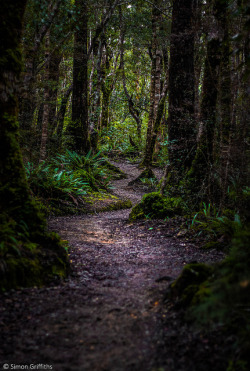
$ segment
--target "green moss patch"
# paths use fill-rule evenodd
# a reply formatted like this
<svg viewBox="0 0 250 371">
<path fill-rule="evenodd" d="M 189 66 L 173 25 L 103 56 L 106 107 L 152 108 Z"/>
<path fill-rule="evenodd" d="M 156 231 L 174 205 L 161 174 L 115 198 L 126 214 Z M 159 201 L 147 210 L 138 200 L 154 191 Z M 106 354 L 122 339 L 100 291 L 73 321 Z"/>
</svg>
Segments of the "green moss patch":
<svg viewBox="0 0 250 371">
<path fill-rule="evenodd" d="M 40 286 L 54 279 L 58 279 L 65 278 L 69 271 L 69 266 L 67 250 L 57 235 L 53 233 L 48 233 L 37 230 L 36 232 L 30 232 L 28 226 L 22 221 L 18 223 L 11 219 L 4 218 L 1 215 L 0 232 L 0 291 L 4 291 L 13 288 Z"/>
<path fill-rule="evenodd" d="M 192 301 L 195 295 L 199 290 L 202 283 L 204 283 L 213 272 L 213 268 L 207 265 L 200 263 L 192 263 L 185 266 L 181 274 L 175 282 L 171 286 L 171 296 L 176 299 L 177 302 L 183 306 L 189 305 Z"/>
<path fill-rule="evenodd" d="M 148 194 L 144 195 L 140 203 L 135 206 L 130 213 L 129 220 L 132 221 L 145 218 L 161 218 L 172 217 L 176 215 L 182 215 L 183 213 L 184 206 L 183 202 L 181 198 L 168 198 L 164 196 L 157 192 L 153 192 Z"/>
</svg>

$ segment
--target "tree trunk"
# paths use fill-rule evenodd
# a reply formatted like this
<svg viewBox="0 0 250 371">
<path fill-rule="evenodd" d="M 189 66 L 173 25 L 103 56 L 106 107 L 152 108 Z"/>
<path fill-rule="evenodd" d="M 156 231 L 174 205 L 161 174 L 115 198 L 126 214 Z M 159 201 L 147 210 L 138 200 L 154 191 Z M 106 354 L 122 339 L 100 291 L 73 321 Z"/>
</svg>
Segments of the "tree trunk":
<svg viewBox="0 0 250 371">
<path fill-rule="evenodd" d="M 22 68 L 21 59 L 22 61 L 20 44 L 22 27 L 22 20 L 26 4 L 25 0 L 12 0 L 2 3 L 0 19 L 0 38 L 2 41 L 0 45 L 0 54 L 5 62 L 1 64 L 0 73 L 1 89 L 0 100 L 0 182 L 0 213 L 2 216 L 1 222 L 12 220 L 13 228 L 15 228 L 22 222 L 26 223 L 29 229 L 29 235 L 32 236 L 37 232 L 43 230 L 45 223 L 38 212 L 31 198 L 25 174 L 22 158 L 18 141 L 17 106 L 17 98 L 19 91 L 19 85 L 18 80 Z"/>
<path fill-rule="evenodd" d="M 102 75 L 102 67 L 101 67 L 103 51 L 104 43 L 104 39 L 102 36 L 98 46 L 98 47 L 93 56 L 94 64 L 96 64 L 93 76 L 97 76 L 96 77 L 95 83 L 92 82 L 92 111 L 90 123 L 90 137 L 91 149 L 92 153 L 96 153 L 97 149 L 98 141 L 98 135 L 100 122 L 101 108 L 101 97 Z"/>
<path fill-rule="evenodd" d="M 205 62 L 203 84 L 202 97 L 200 111 L 200 123 L 197 141 L 197 147 L 196 154 L 189 172 L 187 176 L 189 180 L 189 184 L 193 191 L 200 195 L 201 200 L 205 197 L 211 200 L 214 186 L 211 172 L 214 160 L 214 143 L 215 139 L 214 136 L 216 125 L 216 110 L 218 91 L 219 72 L 220 60 L 220 42 L 218 37 L 216 38 L 211 38 L 207 43 L 207 52 Z"/>
<path fill-rule="evenodd" d="M 76 0 L 75 4 L 80 14 L 80 18 L 77 24 L 78 28 L 75 32 L 74 40 L 73 73 L 72 109 L 72 119 L 67 128 L 67 134 L 69 137 L 68 146 L 74 151 L 81 153 L 87 153 L 89 149 L 89 135 L 88 112 L 88 52 L 87 48 L 88 40 L 88 18 L 86 2 L 85 0 Z"/>
<path fill-rule="evenodd" d="M 25 62 L 25 71 L 23 79 L 23 85 L 22 94 L 20 94 L 19 105 L 20 109 L 19 116 L 20 129 L 24 130 L 24 134 L 28 134 L 32 124 L 33 116 L 35 111 L 36 105 L 36 92 L 34 84 L 36 73 L 36 68 L 38 56 L 38 52 L 41 46 L 43 40 L 45 36 L 49 30 L 54 19 L 58 13 L 62 0 L 57 0 L 55 3 L 53 0 L 49 2 L 47 11 L 49 15 L 46 22 L 42 24 L 40 28 L 35 35 L 33 43 L 33 46 L 26 51 Z"/>
<path fill-rule="evenodd" d="M 50 129 L 51 133 L 53 133 L 55 128 L 55 123 L 57 103 L 58 88 L 59 82 L 59 73 L 60 65 L 62 58 L 62 54 L 57 50 L 55 50 L 49 60 L 49 93 L 50 99 L 49 97 L 50 102 L 49 113 L 49 121 Z"/>
<path fill-rule="evenodd" d="M 221 170 L 220 168 L 221 186 L 221 206 L 223 205 L 226 193 L 228 178 L 228 174 L 230 158 L 230 145 L 231 119 L 232 112 L 231 111 L 232 98 L 231 83 L 230 49 L 230 42 L 228 18 L 228 3 L 223 0 L 215 0 L 214 11 L 215 9 L 215 16 L 217 20 L 222 40 L 221 43 L 221 54 L 220 77 L 220 92 L 219 96 L 220 114 L 220 162 Z"/>
<path fill-rule="evenodd" d="M 110 88 L 110 86 L 106 85 L 104 81 L 102 84 L 102 104 L 101 123 L 101 128 L 107 128 L 109 125 L 109 107 L 112 91 Z"/>
<path fill-rule="evenodd" d="M 4 270 L 0 269 L 1 278 L 0 289 L 16 288 L 22 286 L 40 285 L 53 276 L 56 271 L 60 272 L 60 277 L 65 276 L 67 256 L 66 252 L 59 244 L 55 237 L 51 238 L 45 231 L 45 220 L 41 215 L 31 198 L 25 174 L 22 158 L 18 141 L 17 106 L 17 98 L 19 91 L 18 79 L 22 68 L 22 55 L 20 46 L 22 31 L 22 21 L 26 5 L 26 0 L 10 0 L 1 4 L 0 25 L 0 54 L 2 58 L 0 72 L 0 186 L 0 238 L 4 254 Z M 14 253 L 18 249 L 20 254 Z M 13 236 L 13 242 L 9 239 Z"/>
<path fill-rule="evenodd" d="M 195 151 L 196 139 L 194 113 L 194 99 L 195 95 L 194 88 L 194 32 L 193 27 L 194 5 L 195 1 L 191 0 L 174 0 L 173 4 L 170 55 L 169 88 L 169 114 L 168 123 L 169 147 L 169 160 L 173 169 L 176 171 L 177 181 L 182 177 L 191 166 Z"/>
<path fill-rule="evenodd" d="M 109 125 L 109 118 L 110 120 L 109 113 L 109 108 L 111 96 L 115 85 L 116 80 L 117 64 L 117 58 L 116 60 L 113 67 L 113 72 L 111 69 L 111 65 L 110 61 L 112 56 L 110 49 L 109 50 L 107 43 L 103 54 L 103 59 L 101 69 L 101 80 L 102 102 L 101 124 L 101 128 L 107 128 Z"/>
<path fill-rule="evenodd" d="M 58 112 L 56 119 L 57 124 L 56 127 L 56 131 L 57 145 L 59 149 L 61 148 L 62 140 L 62 136 L 64 124 L 64 119 L 68 102 L 71 92 L 72 94 L 73 85 L 70 85 L 70 86 L 66 91 L 62 99 L 59 111 Z"/>
<path fill-rule="evenodd" d="M 122 75 L 123 88 L 128 102 L 129 110 L 130 115 L 133 117 L 136 122 L 137 132 L 139 143 L 141 140 L 141 128 L 142 124 L 139 111 L 135 108 L 133 100 L 131 95 L 129 94 L 126 83 L 126 78 L 124 64 L 124 46 L 125 30 L 125 26 L 121 8 L 121 6 L 119 7 L 120 19 L 120 68 Z M 139 86 L 139 79 L 137 79 L 136 84 L 136 88 L 138 92 Z"/>
<path fill-rule="evenodd" d="M 145 153 L 141 166 L 144 166 L 148 168 L 152 165 L 152 161 L 154 146 L 152 142 L 153 133 L 154 127 L 154 123 L 156 118 L 158 106 L 160 98 L 161 90 L 161 55 L 159 41 L 160 13 L 158 9 L 159 0 L 154 0 L 154 5 L 152 11 L 152 30 L 153 34 L 152 45 L 152 58 L 151 73 L 150 96 L 150 105 L 148 121 L 146 142 Z"/>
<path fill-rule="evenodd" d="M 22 68 L 20 43 L 22 27 L 22 20 L 26 4 L 25 0 L 12 0 L 2 3 L 0 19 L 0 54 L 3 59 L 0 70 L 1 91 L 0 98 L 0 168 L 0 210 L 1 214 L 7 214 L 9 218 L 13 218 L 18 222 L 23 220 L 30 225 L 36 224 L 38 220 L 32 204 L 25 175 L 19 144 L 17 141 L 18 128 L 17 121 L 17 109 L 18 79 Z"/>
<path fill-rule="evenodd" d="M 49 68 L 49 64 L 46 64 L 45 69 L 45 73 L 44 78 L 46 86 L 45 85 L 44 92 L 44 103 L 43 110 L 42 129 L 41 140 L 40 151 L 40 155 L 39 162 L 43 162 L 46 158 L 46 156 L 47 150 L 46 150 L 48 138 L 49 115 L 50 111 L 50 99 L 49 78 L 50 73 Z M 49 32 L 46 37 L 45 44 L 45 59 L 48 58 L 50 50 L 50 37 Z"/>
</svg>

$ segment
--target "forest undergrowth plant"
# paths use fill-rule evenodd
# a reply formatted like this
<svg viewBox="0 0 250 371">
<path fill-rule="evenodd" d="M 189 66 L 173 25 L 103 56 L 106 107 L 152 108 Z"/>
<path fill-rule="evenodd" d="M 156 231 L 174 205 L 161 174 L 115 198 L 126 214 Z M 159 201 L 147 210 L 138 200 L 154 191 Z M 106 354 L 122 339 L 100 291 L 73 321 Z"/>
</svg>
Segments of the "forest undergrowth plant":
<svg viewBox="0 0 250 371">
<path fill-rule="evenodd" d="M 46 198 L 57 198 L 67 199 L 70 197 L 79 196 L 85 196 L 89 187 L 88 183 L 83 181 L 77 174 L 72 171 L 69 171 L 65 169 L 60 169 L 55 167 L 51 164 L 39 164 L 36 168 L 29 162 L 26 166 L 26 171 L 28 180 L 32 191 L 35 195 L 40 196 Z"/>
<path fill-rule="evenodd" d="M 125 177 L 125 174 L 112 164 L 99 152 L 93 155 L 89 152 L 85 157 L 74 152 L 66 151 L 65 154 L 61 154 L 53 158 L 46 162 L 40 163 L 37 167 L 32 163 L 26 163 L 26 172 L 31 190 L 39 205 L 40 210 L 47 214 L 54 213 L 58 214 L 58 204 L 60 204 L 60 208 L 65 209 L 65 213 L 72 213 L 77 208 L 82 206 L 92 193 L 99 194 L 106 194 L 112 188 L 110 184 L 110 179 L 119 179 Z"/>
<path fill-rule="evenodd" d="M 92 154 L 90 150 L 85 156 L 80 155 L 75 152 L 71 152 L 67 150 L 65 154 L 57 156 L 51 160 L 56 166 L 60 166 L 65 169 L 72 171 L 78 175 L 82 179 L 87 182 L 89 186 L 92 190 L 97 191 L 103 189 L 107 190 L 112 174 L 110 170 L 107 166 L 107 160 L 103 156 L 100 151 L 96 154 Z"/>
<path fill-rule="evenodd" d="M 242 223 L 239 215 L 233 211 L 228 209 L 224 210 L 220 213 L 217 207 L 211 204 L 207 204 L 203 202 L 202 208 L 199 212 L 195 213 L 192 219 L 190 220 L 189 229 L 194 232 L 197 237 L 202 235 L 206 242 L 204 245 L 205 248 L 214 247 L 218 246 L 222 247 L 229 244 L 232 239 L 234 235 L 242 229 Z"/>
<path fill-rule="evenodd" d="M 158 180 L 154 178 L 141 178 L 140 180 L 142 184 L 143 184 L 152 188 L 156 188 L 158 184 Z"/>
</svg>

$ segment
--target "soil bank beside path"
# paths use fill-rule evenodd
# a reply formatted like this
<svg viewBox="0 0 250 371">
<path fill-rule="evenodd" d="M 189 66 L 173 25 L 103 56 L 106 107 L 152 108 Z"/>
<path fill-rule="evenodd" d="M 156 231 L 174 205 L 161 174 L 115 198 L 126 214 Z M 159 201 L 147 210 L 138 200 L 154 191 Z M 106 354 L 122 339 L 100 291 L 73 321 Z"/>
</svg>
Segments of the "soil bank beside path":
<svg viewBox="0 0 250 371">
<path fill-rule="evenodd" d="M 165 349 L 161 335 L 162 320 L 166 315 L 162 298 L 170 280 L 177 277 L 184 265 L 192 261 L 205 262 L 215 261 L 223 258 L 221 253 L 214 251 L 204 252 L 188 241 L 175 237 L 171 233 L 165 221 L 142 221 L 131 224 L 127 222 L 130 210 L 122 210 L 90 215 L 51 218 L 48 228 L 59 233 L 63 239 L 67 239 L 71 247 L 70 257 L 72 264 L 72 273 L 68 280 L 59 285 L 41 288 L 24 289 L 1 294 L 0 321 L 0 367 L 4 364 L 28 365 L 33 364 L 51 365 L 55 371 L 150 371 L 175 370 L 174 361 L 176 354 L 163 354 L 159 349 Z M 140 172 L 133 164 L 120 164 L 121 169 L 128 174 L 128 178 L 114 182 L 114 194 L 131 199 L 134 204 L 141 199 L 143 191 L 134 192 L 133 188 L 128 186 L 128 182 L 138 176 Z M 167 368 L 162 364 L 165 357 L 172 360 Z"/>
</svg>

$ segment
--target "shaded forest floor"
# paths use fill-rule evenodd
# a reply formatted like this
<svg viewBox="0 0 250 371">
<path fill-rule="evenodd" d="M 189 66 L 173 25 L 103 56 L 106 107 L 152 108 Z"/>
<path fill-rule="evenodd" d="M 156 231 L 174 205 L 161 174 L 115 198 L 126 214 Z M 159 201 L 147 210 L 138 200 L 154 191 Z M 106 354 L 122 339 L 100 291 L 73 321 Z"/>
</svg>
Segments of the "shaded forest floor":
<svg viewBox="0 0 250 371">
<path fill-rule="evenodd" d="M 70 254 L 72 272 L 68 280 L 57 285 L 41 288 L 24 289 L 1 294 L 0 321 L 0 364 L 37 364 L 52 365 L 55 371 L 120 371 L 157 371 L 226 370 L 227 343 L 225 343 L 225 353 L 217 351 L 223 349 L 222 340 L 216 333 L 210 333 L 206 336 L 182 322 L 182 312 L 172 308 L 171 304 L 166 305 L 163 299 L 169 283 L 178 276 L 185 264 L 195 261 L 200 262 L 214 262 L 222 259 L 223 254 L 215 250 L 204 251 L 197 245 L 178 235 L 173 221 L 150 220 L 128 223 L 129 209 L 96 214 L 53 218 L 49 220 L 49 228 L 59 233 L 63 239 L 68 240 L 71 247 Z M 127 185 L 141 173 L 134 164 L 124 163 L 119 165 L 129 178 L 114 182 L 114 193 L 135 203 L 141 199 L 144 191 Z"/>
</svg>

